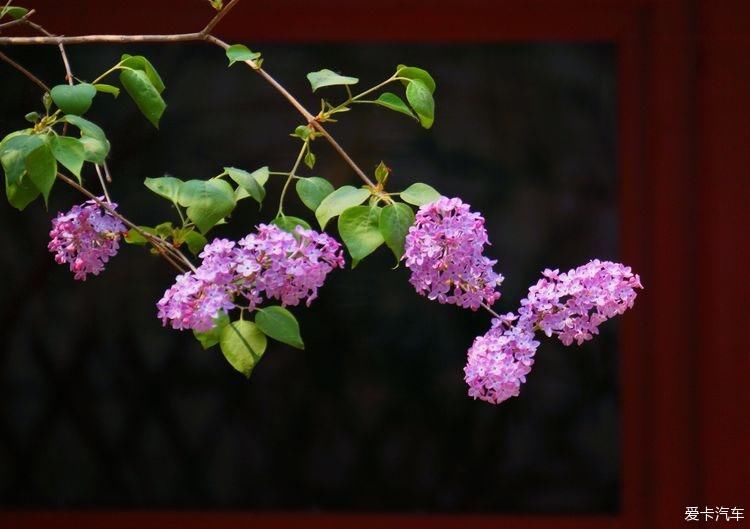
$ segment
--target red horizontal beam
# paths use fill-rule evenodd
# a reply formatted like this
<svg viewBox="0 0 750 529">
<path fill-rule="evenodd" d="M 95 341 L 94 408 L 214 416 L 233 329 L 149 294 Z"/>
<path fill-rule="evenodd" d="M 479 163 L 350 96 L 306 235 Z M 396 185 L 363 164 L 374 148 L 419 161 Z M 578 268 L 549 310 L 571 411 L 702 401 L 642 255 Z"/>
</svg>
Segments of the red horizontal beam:
<svg viewBox="0 0 750 529">
<path fill-rule="evenodd" d="M 133 529 L 203 529 L 242 528 L 285 529 L 293 528 L 316 529 L 389 529 L 395 527 L 418 529 L 537 529 L 553 527 L 557 529 L 612 529 L 625 527 L 614 517 L 505 516 L 423 515 L 341 514 L 257 514 L 238 512 L 185 511 L 181 512 L 159 511 L 87 511 L 83 512 L 67 511 L 50 511 L 42 512 L 17 511 L 0 513 L 0 525 L 17 529 Z"/>
<path fill-rule="evenodd" d="M 268 3 L 245 0 L 240 2 L 215 30 L 216 34 L 231 41 L 270 42 L 340 42 L 344 41 L 399 42 L 453 41 L 472 42 L 507 40 L 610 40 L 621 33 L 624 25 L 634 11 L 650 4 L 648 0 L 529 0 L 524 2 L 484 0 L 398 2 L 393 0 L 374 2 L 276 0 Z M 63 6 L 56 0 L 35 0 L 29 3 L 38 11 L 33 18 L 56 34 L 74 35 L 100 33 L 119 33 L 126 34 L 192 32 L 200 30 L 214 13 L 205 0 L 152 2 L 145 8 L 130 2 L 101 2 L 93 0 L 69 0 Z"/>
</svg>

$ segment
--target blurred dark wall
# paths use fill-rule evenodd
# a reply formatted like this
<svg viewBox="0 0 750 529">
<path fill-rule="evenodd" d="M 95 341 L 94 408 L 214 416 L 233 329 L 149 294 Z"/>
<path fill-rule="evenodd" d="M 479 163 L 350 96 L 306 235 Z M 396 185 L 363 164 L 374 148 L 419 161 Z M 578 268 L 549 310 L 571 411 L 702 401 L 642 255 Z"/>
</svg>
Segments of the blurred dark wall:
<svg viewBox="0 0 750 529">
<path fill-rule="evenodd" d="M 466 348 L 490 326 L 487 316 L 429 302 L 413 293 L 405 269 L 391 270 L 392 260 L 384 249 L 355 269 L 334 273 L 310 310 L 296 309 L 308 349 L 302 353 L 274 343 L 248 382 L 231 369 L 216 349 L 204 352 L 189 334 L 162 329 L 153 304 L 172 280 L 171 269 L 139 248 L 125 247 L 102 276 L 78 284 L 45 250 L 51 214 L 81 199 L 58 185 L 47 213 L 39 203 L 22 213 L 0 204 L 0 264 L 7 273 L 0 306 L 4 321 L 0 367 L 0 503 L 5 506 L 90 506 L 461 512 L 617 512 L 620 466 L 617 322 L 607 323 L 601 336 L 582 347 L 567 348 L 546 339 L 520 397 L 495 407 L 468 399 L 462 376 Z M 438 83 L 436 127 L 426 132 L 403 116 L 377 108 L 357 108 L 330 129 L 363 168 L 372 169 L 381 159 L 394 169 L 391 185 L 399 189 L 414 181 L 427 181 L 448 196 L 459 195 L 485 215 L 498 270 L 507 277 L 498 310 L 512 310 L 544 267 L 571 268 L 594 257 L 617 259 L 617 215 L 614 50 L 610 45 L 498 45 L 431 45 L 263 46 L 267 68 L 311 109 L 319 105 L 303 74 L 326 67 L 359 77 L 364 87 L 386 78 L 397 63 L 420 65 L 432 72 Z M 208 178 L 227 166 L 289 170 L 297 147 L 288 134 L 301 120 L 275 92 L 243 67 L 226 68 L 220 51 L 187 45 L 164 48 L 130 47 L 127 52 L 147 54 L 166 80 L 168 109 L 158 133 L 142 118 L 124 93 L 117 102 L 100 95 L 88 117 L 104 126 L 112 142 L 113 193 L 124 211 L 144 225 L 171 219 L 167 205 L 141 187 L 143 179 L 168 173 L 181 178 Z M 24 127 L 23 114 L 40 107 L 34 85 L 0 64 L 0 133 Z M 273 182 L 262 212 L 244 201 L 229 226 L 218 228 L 214 235 L 240 237 L 272 215 L 279 185 Z M 121 49 L 99 47 L 68 50 L 76 76 L 89 80 L 118 60 Z M 12 49 L 13 56 L 53 85 L 62 77 L 53 49 Z M 340 185 L 354 182 L 354 174 L 319 140 L 315 173 Z M 312 220 L 297 201 L 295 212 Z"/>
</svg>

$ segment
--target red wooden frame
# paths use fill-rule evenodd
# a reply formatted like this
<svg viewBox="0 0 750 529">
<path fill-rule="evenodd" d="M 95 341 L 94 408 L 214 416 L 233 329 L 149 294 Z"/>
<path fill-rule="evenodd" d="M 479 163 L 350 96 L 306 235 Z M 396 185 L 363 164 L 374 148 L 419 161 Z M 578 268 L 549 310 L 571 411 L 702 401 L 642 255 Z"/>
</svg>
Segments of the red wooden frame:
<svg viewBox="0 0 750 529">
<path fill-rule="evenodd" d="M 217 30 L 228 41 L 403 41 L 477 42 L 545 40 L 608 41 L 618 45 L 619 163 L 621 182 L 621 257 L 641 273 L 646 289 L 633 312 L 624 317 L 621 380 L 623 453 L 621 513 L 617 516 L 442 516 L 193 512 L 0 511 L 0 526 L 19 528 L 180 528 L 256 526 L 267 528 L 479 528 L 663 528 L 682 525 L 686 505 L 743 505 L 750 480 L 746 447 L 750 445 L 747 392 L 740 389 L 749 364 L 748 348 L 741 334 L 747 324 L 749 230 L 743 214 L 750 195 L 750 64 L 742 60 L 750 55 L 749 2 L 698 0 L 422 0 L 406 3 L 390 0 L 366 4 L 342 0 L 276 0 L 272 2 L 242 2 Z M 67 34 L 196 31 L 211 13 L 201 2 L 163 1 L 141 8 L 128 1 L 105 6 L 93 0 L 65 1 L 35 0 L 39 19 L 55 32 Z"/>
</svg>

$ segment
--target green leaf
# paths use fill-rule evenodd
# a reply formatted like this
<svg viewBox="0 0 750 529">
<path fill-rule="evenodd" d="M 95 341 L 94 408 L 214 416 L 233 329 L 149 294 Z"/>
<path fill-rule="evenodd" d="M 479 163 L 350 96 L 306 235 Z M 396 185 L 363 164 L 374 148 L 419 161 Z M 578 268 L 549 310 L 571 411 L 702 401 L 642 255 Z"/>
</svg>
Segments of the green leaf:
<svg viewBox="0 0 750 529">
<path fill-rule="evenodd" d="M 330 194 L 323 199 L 315 211 L 315 216 L 323 230 L 330 219 L 339 215 L 345 210 L 353 206 L 359 205 L 367 199 L 370 195 L 370 190 L 364 189 L 346 185 L 341 187 Z"/>
<path fill-rule="evenodd" d="M 64 136 L 53 136 L 50 141 L 51 152 L 57 161 L 77 177 L 80 183 L 80 172 L 84 162 L 85 156 L 84 146 L 78 139 Z"/>
<path fill-rule="evenodd" d="M 373 252 L 385 242 L 379 228 L 380 209 L 367 206 L 356 206 L 347 209 L 341 214 L 338 220 L 338 227 L 340 235 L 353 259 L 358 262 Z"/>
<path fill-rule="evenodd" d="M 134 245 L 144 245 L 149 242 L 147 238 L 136 230 L 132 228 L 125 233 L 123 238 L 126 243 Z M 145 226 L 139 226 L 139 229 L 144 232 L 152 235 L 156 235 L 155 230 L 152 228 Z"/>
<path fill-rule="evenodd" d="M 229 318 L 225 311 L 220 311 L 214 320 L 215 326 L 209 331 L 203 332 L 193 331 L 194 336 L 201 344 L 204 350 L 213 346 L 219 344 L 221 333 L 225 327 L 229 324 Z"/>
<path fill-rule="evenodd" d="M 396 72 L 397 76 L 407 79 L 407 81 L 401 81 L 406 85 L 413 80 L 418 80 L 425 84 L 431 95 L 435 92 L 436 84 L 433 78 L 427 71 L 420 68 L 407 66 L 403 65 L 399 65 Z"/>
<path fill-rule="evenodd" d="M 56 86 L 51 89 L 50 94 L 53 101 L 64 114 L 82 115 L 90 108 L 97 91 L 93 85 L 85 83 L 74 85 L 69 85 L 65 84 Z"/>
<path fill-rule="evenodd" d="M 380 215 L 379 228 L 387 246 L 389 247 L 398 261 L 400 260 L 404 252 L 404 242 L 410 226 L 414 223 L 415 217 L 412 208 L 405 204 L 401 203 L 394 203 L 384 207 Z"/>
<path fill-rule="evenodd" d="M 257 181 L 259 185 L 264 186 L 267 182 L 269 178 L 269 170 L 268 166 L 264 166 L 250 173 L 253 178 Z"/>
<path fill-rule="evenodd" d="M 390 92 L 383 92 L 374 102 L 377 104 L 391 110 L 405 114 L 416 120 L 418 119 L 417 117 L 404 101 L 398 96 Z"/>
<path fill-rule="evenodd" d="M 41 116 L 38 112 L 28 112 L 24 117 L 25 120 L 31 123 L 35 123 L 38 122 Z"/>
<path fill-rule="evenodd" d="M 121 65 L 128 68 L 143 71 L 146 75 L 151 83 L 161 95 L 165 88 L 163 81 L 158 73 L 151 63 L 143 56 L 132 56 L 124 53 L 121 58 Z"/>
<path fill-rule="evenodd" d="M 314 212 L 318 209 L 323 199 L 335 191 L 332 184 L 324 178 L 316 177 L 310 177 L 308 178 L 300 178 L 296 184 L 296 190 L 301 200 L 308 208 Z"/>
<path fill-rule="evenodd" d="M 242 320 L 227 324 L 220 332 L 220 347 L 226 359 L 235 369 L 249 378 L 253 369 L 264 353 L 267 345 L 267 338 L 254 323 Z"/>
<path fill-rule="evenodd" d="M 0 144 L 0 162 L 5 174 L 5 185 L 7 198 L 10 204 L 17 209 L 22 210 L 39 196 L 40 192 L 27 175 L 25 162 L 28 154 L 43 144 L 44 140 L 41 136 L 28 134 L 20 131 L 6 136 Z"/>
<path fill-rule="evenodd" d="M 261 53 L 252 51 L 242 44 L 235 44 L 226 49 L 226 55 L 229 60 L 229 66 L 231 66 L 235 63 L 241 61 L 254 61 L 260 57 Z"/>
<path fill-rule="evenodd" d="M 381 184 L 385 184 L 391 171 L 392 170 L 388 167 L 381 161 L 375 169 L 375 173 L 376 181 Z"/>
<path fill-rule="evenodd" d="M 146 178 L 144 181 L 144 185 L 150 190 L 156 194 L 174 203 L 178 201 L 180 190 L 184 182 L 177 178 L 169 176 L 163 176 L 165 177 L 151 178 Z"/>
<path fill-rule="evenodd" d="M 207 243 L 207 239 L 201 234 L 196 231 L 192 230 L 183 234 L 182 237 L 184 241 L 187 245 L 191 253 L 197 256 L 203 249 L 203 248 Z"/>
<path fill-rule="evenodd" d="M 241 187 L 254 199 L 261 205 L 266 193 L 264 188 L 252 174 L 246 171 L 232 167 L 224 167 L 224 170 L 230 177 L 234 181 Z M 266 180 L 267 178 L 267 167 L 266 170 Z"/>
<path fill-rule="evenodd" d="M 311 136 L 313 132 L 309 126 L 304 125 L 300 125 L 295 128 L 294 132 L 291 136 L 299 138 L 303 140 L 307 140 Z"/>
<path fill-rule="evenodd" d="M 29 11 L 29 9 L 21 7 L 15 6 L 4 6 L 0 11 L 0 19 L 7 15 L 11 18 L 15 19 L 19 19 L 26 15 Z"/>
<path fill-rule="evenodd" d="M 200 180 L 190 180 L 183 183 L 180 189 L 178 200 L 179 204 L 187 207 L 187 215 L 204 234 L 208 231 L 232 211 L 236 204 L 233 190 L 230 184 L 223 180 L 215 179 L 206 181 Z"/>
<path fill-rule="evenodd" d="M 83 146 L 85 160 L 94 163 L 100 164 L 104 162 L 109 151 L 110 145 L 108 140 L 103 140 L 90 136 L 82 136 L 79 141 Z"/>
<path fill-rule="evenodd" d="M 424 128 L 429 129 L 432 125 L 434 121 L 434 101 L 432 94 L 421 80 L 417 79 L 410 81 L 406 89 L 407 100 L 417 114 L 421 124 Z"/>
<path fill-rule="evenodd" d="M 276 218 L 270 223 L 275 225 L 287 232 L 294 233 L 296 226 L 301 226 L 306 229 L 311 229 L 311 226 L 304 220 L 297 217 L 284 215 Z"/>
<path fill-rule="evenodd" d="M 316 157 L 314 153 L 311 151 L 309 149 L 304 158 L 304 164 L 312 170 L 314 166 L 316 161 Z"/>
<path fill-rule="evenodd" d="M 283 307 L 277 306 L 270 306 L 258 310 L 255 320 L 257 327 L 265 334 L 269 337 L 286 344 L 299 349 L 304 349 L 304 344 L 300 335 L 300 330 L 298 322 L 292 313 Z"/>
<path fill-rule="evenodd" d="M 28 175 L 34 185 L 41 193 L 44 199 L 45 205 L 47 205 L 49 194 L 56 180 L 57 170 L 57 162 L 52 153 L 49 146 L 46 143 L 41 145 L 28 154 L 25 161 L 25 164 Z"/>
<path fill-rule="evenodd" d="M 153 228 L 153 233 L 157 235 L 163 239 L 173 236 L 174 232 L 174 227 L 172 222 L 164 222 L 159 224 Z"/>
<path fill-rule="evenodd" d="M 158 129 L 159 125 L 159 121 L 166 108 L 166 104 L 162 98 L 158 89 L 153 85 L 146 72 L 139 70 L 133 70 L 130 69 L 121 71 L 120 76 L 120 80 L 126 90 L 144 116 Z"/>
<path fill-rule="evenodd" d="M 306 75 L 311 85 L 313 92 L 322 87 L 340 85 L 353 85 L 358 83 L 359 79 L 357 78 L 340 75 L 328 69 L 323 69 L 316 72 L 311 72 Z"/>
<path fill-rule="evenodd" d="M 423 183 L 415 183 L 399 194 L 404 201 L 417 206 L 421 206 L 436 201 L 441 197 L 440 193 L 430 186 Z"/>
<path fill-rule="evenodd" d="M 110 144 L 105 135 L 104 131 L 97 125 L 79 116 L 73 115 L 66 115 L 61 119 L 79 128 L 81 135 L 80 141 L 84 148 L 84 154 L 85 160 L 95 163 L 103 163 L 110 149 Z"/>
<path fill-rule="evenodd" d="M 97 92 L 112 94 L 116 99 L 120 93 L 120 89 L 115 86 L 107 84 L 95 84 L 93 85 Z"/>
</svg>

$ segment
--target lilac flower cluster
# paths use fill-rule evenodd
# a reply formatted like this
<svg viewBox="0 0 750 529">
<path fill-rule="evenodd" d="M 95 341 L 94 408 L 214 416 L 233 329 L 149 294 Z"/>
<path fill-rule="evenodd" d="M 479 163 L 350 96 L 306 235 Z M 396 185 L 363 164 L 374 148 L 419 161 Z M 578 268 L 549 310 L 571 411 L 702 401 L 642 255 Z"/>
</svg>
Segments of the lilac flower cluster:
<svg viewBox="0 0 750 529">
<path fill-rule="evenodd" d="M 530 288 L 527 297 L 521 301 L 519 324 L 527 328 L 537 328 L 550 337 L 555 333 L 563 344 L 570 345 L 575 341 L 578 345 L 598 334 L 598 326 L 614 316 L 622 314 L 633 305 L 637 294 L 635 289 L 642 289 L 640 278 L 624 265 L 607 261 L 592 260 L 588 263 L 566 273 L 548 269 L 543 272 L 543 278 Z"/>
<path fill-rule="evenodd" d="M 493 319 L 491 329 L 484 335 L 476 338 L 468 352 L 467 363 L 464 369 L 465 380 L 469 386 L 468 394 L 473 398 L 496 404 L 519 394 L 521 384 L 525 382 L 526 376 L 531 370 L 539 342 L 534 340 L 534 333 L 512 324 L 516 316 L 512 314 Z"/>
<path fill-rule="evenodd" d="M 604 261 L 594 260 L 564 274 L 554 270 L 545 270 L 541 279 L 529 289 L 528 295 L 521 303 L 518 316 L 512 313 L 493 320 L 491 329 L 483 336 L 476 338 L 468 352 L 467 363 L 464 372 L 470 396 L 496 404 L 518 394 L 520 387 L 533 364 L 533 356 L 540 342 L 534 341 L 535 331 L 540 330 L 549 337 L 555 334 L 567 346 L 575 341 L 578 345 L 598 334 L 598 326 L 613 316 L 621 314 L 633 306 L 638 289 L 643 289 L 639 276 L 622 264 Z"/>
<path fill-rule="evenodd" d="M 266 299 L 277 299 L 284 306 L 294 306 L 305 298 L 308 306 L 314 300 L 328 273 L 337 267 L 344 268 L 342 245 L 328 235 L 298 226 L 293 234 L 282 230 L 276 226 L 260 224 L 255 232 L 235 243 L 226 239 L 216 239 L 205 247 L 200 256 L 203 260 L 197 270 L 180 275 L 157 304 L 159 317 L 165 326 L 169 323 L 174 329 L 191 329 L 202 332 L 210 331 L 219 312 L 241 306 L 253 310 Z"/>
<path fill-rule="evenodd" d="M 496 289 L 503 281 L 502 275 L 495 273 L 492 267 L 497 263 L 483 255 L 484 246 L 489 244 L 483 218 L 479 213 L 471 212 L 469 204 L 464 204 L 459 198 L 443 198 L 421 207 L 406 237 L 404 259 L 407 267 L 411 270 L 410 281 L 418 293 L 433 300 L 475 310 L 483 304 L 492 305 L 501 295 Z"/>
<path fill-rule="evenodd" d="M 75 279 L 84 281 L 88 274 L 98 275 L 104 268 L 109 259 L 118 253 L 121 236 L 127 230 L 120 220 L 104 209 L 95 200 L 90 200 L 76 206 L 66 213 L 60 213 L 52 220 L 51 239 L 47 247 L 55 256 L 55 261 L 60 264 L 68 263 Z M 116 209 L 117 205 L 110 202 L 109 207 Z M 105 197 L 99 197 L 102 202 Z"/>
</svg>

